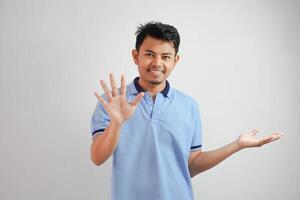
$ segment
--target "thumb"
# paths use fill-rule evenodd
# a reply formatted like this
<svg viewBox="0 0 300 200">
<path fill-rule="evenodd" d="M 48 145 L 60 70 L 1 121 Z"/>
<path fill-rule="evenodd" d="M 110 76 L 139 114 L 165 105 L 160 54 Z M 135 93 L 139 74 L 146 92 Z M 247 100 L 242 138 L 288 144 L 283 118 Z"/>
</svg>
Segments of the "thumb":
<svg viewBox="0 0 300 200">
<path fill-rule="evenodd" d="M 253 129 L 250 133 L 251 136 L 255 136 L 258 132 L 259 131 L 256 127 L 256 129 Z"/>
<path fill-rule="evenodd" d="M 144 92 L 140 92 L 130 104 L 133 106 L 139 105 L 138 104 L 141 100 L 144 95 Z"/>
</svg>

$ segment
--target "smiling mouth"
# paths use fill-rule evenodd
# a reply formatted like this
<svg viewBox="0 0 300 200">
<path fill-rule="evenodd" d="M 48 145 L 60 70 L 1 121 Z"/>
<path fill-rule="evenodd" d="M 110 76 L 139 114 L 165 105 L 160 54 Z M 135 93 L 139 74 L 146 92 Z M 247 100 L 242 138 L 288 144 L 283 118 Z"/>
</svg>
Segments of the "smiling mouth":
<svg viewBox="0 0 300 200">
<path fill-rule="evenodd" d="M 160 70 L 150 69 L 147 71 L 150 72 L 152 74 L 157 76 L 158 75 L 162 74 L 164 72 Z"/>
</svg>

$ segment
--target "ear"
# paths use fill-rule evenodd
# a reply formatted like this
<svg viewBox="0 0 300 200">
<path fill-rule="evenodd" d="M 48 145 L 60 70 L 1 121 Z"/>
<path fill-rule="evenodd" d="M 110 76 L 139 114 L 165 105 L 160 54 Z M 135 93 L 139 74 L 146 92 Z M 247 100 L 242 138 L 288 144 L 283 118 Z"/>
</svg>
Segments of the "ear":
<svg viewBox="0 0 300 200">
<path fill-rule="evenodd" d="M 179 60 L 180 56 L 177 54 L 174 59 L 175 59 L 174 62 L 174 67 L 176 65 Z"/>
<path fill-rule="evenodd" d="M 133 49 L 132 52 L 132 57 L 134 61 L 135 64 L 138 65 L 138 51 L 135 49 Z"/>
</svg>

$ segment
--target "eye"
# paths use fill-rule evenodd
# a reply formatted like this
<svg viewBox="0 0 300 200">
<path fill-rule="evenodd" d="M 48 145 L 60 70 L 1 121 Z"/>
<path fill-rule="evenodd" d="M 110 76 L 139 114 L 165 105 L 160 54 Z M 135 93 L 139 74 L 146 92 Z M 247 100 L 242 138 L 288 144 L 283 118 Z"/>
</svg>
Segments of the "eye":
<svg viewBox="0 0 300 200">
<path fill-rule="evenodd" d="M 153 54 L 149 53 L 146 53 L 145 56 L 149 57 L 153 57 Z"/>
<path fill-rule="evenodd" d="M 169 56 L 163 56 L 162 59 L 167 60 L 171 59 L 171 57 Z"/>
</svg>

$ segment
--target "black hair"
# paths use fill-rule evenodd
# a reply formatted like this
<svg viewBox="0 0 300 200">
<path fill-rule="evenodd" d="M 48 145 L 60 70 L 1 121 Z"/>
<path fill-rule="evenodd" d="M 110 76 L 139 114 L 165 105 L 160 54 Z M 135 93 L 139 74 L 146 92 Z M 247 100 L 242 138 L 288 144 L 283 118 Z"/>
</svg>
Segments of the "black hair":
<svg viewBox="0 0 300 200">
<path fill-rule="evenodd" d="M 169 41 L 173 43 L 175 49 L 175 53 L 176 55 L 179 49 L 180 40 L 180 36 L 176 28 L 173 26 L 159 22 L 150 21 L 150 22 L 145 23 L 144 25 L 140 24 L 135 34 L 136 34 L 136 42 L 135 47 L 139 52 L 139 49 L 143 42 L 147 35 L 148 36 L 149 36 L 166 41 Z"/>
</svg>

